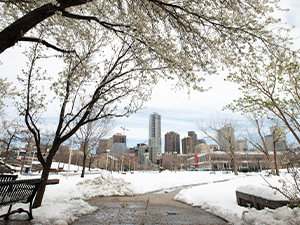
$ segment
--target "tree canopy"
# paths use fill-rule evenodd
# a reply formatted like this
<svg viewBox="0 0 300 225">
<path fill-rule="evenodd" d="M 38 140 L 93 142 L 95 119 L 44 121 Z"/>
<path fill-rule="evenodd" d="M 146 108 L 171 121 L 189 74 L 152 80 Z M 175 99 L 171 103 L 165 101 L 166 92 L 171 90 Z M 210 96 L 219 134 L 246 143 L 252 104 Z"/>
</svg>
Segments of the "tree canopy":
<svg viewBox="0 0 300 225">
<path fill-rule="evenodd" d="M 270 25 L 280 21 L 269 16 L 271 12 L 278 8 L 277 1 L 244 0 L 240 1 L 204 0 L 177 1 L 163 0 L 111 0 L 107 1 L 99 0 L 45 0 L 41 1 L 27 0 L 2 0 L 1 15 L 5 20 L 0 24 L 3 29 L 0 33 L 0 52 L 4 51 L 17 43 L 22 41 L 39 42 L 49 47 L 62 52 L 69 53 L 79 51 L 79 46 L 70 45 L 63 40 L 71 33 L 82 36 L 88 35 L 85 24 L 90 23 L 98 24 L 102 28 L 100 32 L 106 32 L 116 40 L 128 40 L 136 42 L 145 55 L 152 56 L 153 63 L 162 65 L 180 78 L 183 84 L 197 88 L 198 77 L 193 73 L 199 69 L 212 74 L 221 63 L 228 66 L 238 63 L 245 54 L 263 46 L 269 49 L 281 39 L 266 28 Z M 35 32 L 40 29 L 46 30 L 45 39 L 40 38 Z"/>
<path fill-rule="evenodd" d="M 300 87 L 299 80 L 300 76 L 299 56 L 297 52 L 278 52 L 275 56 L 265 57 L 253 57 L 250 63 L 241 64 L 238 72 L 232 73 L 228 76 L 228 80 L 236 83 L 240 85 L 240 89 L 243 94 L 244 95 L 225 107 L 235 111 L 241 111 L 245 113 L 251 112 L 257 115 L 266 115 L 270 118 L 274 119 L 279 118 L 282 122 L 293 135 L 299 144 L 300 143 L 299 134 L 300 130 L 299 117 L 300 113 L 299 108 L 299 103 L 300 99 L 299 93 Z"/>
</svg>

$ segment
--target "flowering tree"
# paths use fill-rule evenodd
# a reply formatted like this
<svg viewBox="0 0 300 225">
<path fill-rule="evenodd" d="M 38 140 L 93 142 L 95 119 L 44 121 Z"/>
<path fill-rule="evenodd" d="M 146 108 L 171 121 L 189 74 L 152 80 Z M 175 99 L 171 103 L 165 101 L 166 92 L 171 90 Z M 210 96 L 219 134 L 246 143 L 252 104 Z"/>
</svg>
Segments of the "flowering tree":
<svg viewBox="0 0 300 225">
<path fill-rule="evenodd" d="M 20 121 L 15 120 L 13 121 L 9 121 L 5 118 L 2 118 L 0 122 L 1 129 L 0 134 L 1 152 L 3 147 L 4 151 L 5 149 L 5 154 L 3 166 L 2 170 L 0 172 L 3 174 L 5 171 L 7 163 L 9 150 L 13 147 L 12 146 L 16 145 L 16 139 L 18 139 L 20 138 L 19 134 L 20 134 L 22 128 L 19 122 Z"/>
<path fill-rule="evenodd" d="M 38 0 L 0 0 L 0 13 L 5 20 L 1 22 L 0 43 L 0 54 L 21 41 L 35 43 L 27 53 L 29 60 L 28 68 L 19 80 L 24 86 L 25 97 L 19 105 L 19 110 L 25 118 L 26 125 L 34 137 L 40 162 L 43 166 L 42 177 L 45 181 L 40 186 L 34 204 L 34 208 L 41 205 L 53 157 L 61 145 L 79 130 L 79 128 L 91 122 L 107 118 L 128 116 L 140 109 L 145 101 L 149 99 L 153 87 L 160 79 L 175 80 L 177 88 L 187 87 L 200 91 L 205 91 L 201 84 L 204 78 L 198 74 L 200 70 L 205 74 L 215 73 L 218 66 L 223 65 L 228 67 L 238 65 L 243 59 L 257 50 L 272 51 L 278 41 L 286 41 L 267 29 L 268 25 L 280 22 L 268 15 L 277 7 L 277 1 L 265 1 L 247 0 L 226 2 L 219 0 L 204 1 L 200 0 L 181 1 L 175 2 L 167 0 L 131 0 L 127 1 L 117 0 Z M 50 83 L 52 92 L 56 99 L 54 103 L 60 107 L 56 130 L 49 153 L 45 158 L 41 151 L 41 128 L 38 123 L 41 114 L 51 102 L 48 95 L 41 89 L 43 83 Z M 65 68 L 58 76 L 46 77 L 37 66 L 38 61 L 46 57 L 46 48 L 51 48 L 58 52 L 58 56 L 65 64 Z M 74 106 L 84 96 L 88 96 L 84 105 L 78 109 Z"/>
<path fill-rule="evenodd" d="M 1 0 L 1 13 L 4 20 L 1 24 L 2 30 L 0 34 L 0 53 L 13 46 L 18 42 L 37 42 L 61 52 L 70 53 L 77 51 L 78 46 L 71 46 L 64 40 L 68 33 L 76 33 L 81 36 L 87 35 L 84 24 L 89 23 L 96 24 L 115 38 L 121 40 L 129 37 L 141 44 L 146 52 L 157 57 L 152 59 L 161 62 L 170 67 L 180 69 L 185 72 L 186 83 L 195 81 L 196 77 L 191 73 L 196 67 L 208 72 L 213 72 L 220 61 L 227 65 L 237 64 L 248 51 L 253 52 L 260 43 L 270 50 L 277 41 L 275 35 L 266 28 L 281 20 L 270 17 L 270 13 L 279 8 L 276 1 L 264 1 L 248 0 L 225 2 L 221 0 L 204 1 L 200 0 L 181 1 L 157 0 L 132 0 L 128 1 L 120 0 L 105 1 L 101 0 L 43 0 L 39 1 L 31 0 Z M 48 31 L 45 39 L 38 36 L 35 31 L 42 28 Z M 66 28 L 62 34 L 61 27 Z M 177 75 L 185 75 L 181 73 Z"/>
<path fill-rule="evenodd" d="M 300 111 L 299 104 L 300 98 L 299 94 L 300 86 L 299 81 L 300 75 L 299 52 L 285 52 L 277 51 L 275 55 L 269 55 L 269 57 L 255 56 L 239 66 L 239 71 L 230 74 L 227 79 L 240 85 L 243 96 L 225 107 L 234 111 L 239 111 L 245 113 L 253 113 L 257 115 L 264 115 L 273 120 L 280 120 L 287 130 L 292 134 L 296 141 L 300 144 L 300 136 L 299 138 L 300 126 L 299 121 Z"/>
</svg>

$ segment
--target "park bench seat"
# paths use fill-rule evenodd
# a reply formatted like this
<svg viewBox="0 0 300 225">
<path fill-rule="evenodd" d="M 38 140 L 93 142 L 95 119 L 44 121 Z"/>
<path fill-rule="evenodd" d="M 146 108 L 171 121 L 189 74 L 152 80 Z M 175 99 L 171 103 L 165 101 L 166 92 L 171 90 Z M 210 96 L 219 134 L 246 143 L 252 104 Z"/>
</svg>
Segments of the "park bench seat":
<svg viewBox="0 0 300 225">
<path fill-rule="evenodd" d="M 0 182 L 11 181 L 12 180 L 16 180 L 18 176 L 19 175 L 5 174 L 1 174 L 0 177 Z"/>
<path fill-rule="evenodd" d="M 10 205 L 9 208 L 8 212 L 6 214 L 0 215 L 0 218 L 4 217 L 4 219 L 8 219 L 8 218 L 11 214 L 25 212 L 28 214 L 30 220 L 33 219 L 32 212 L 32 202 L 35 196 L 37 190 L 39 186 L 43 181 L 43 179 L 26 179 L 22 180 L 14 180 L 2 182 L 0 182 L 0 206 L 3 206 Z M 22 208 L 16 209 L 18 210 L 11 211 L 12 207 L 11 206 L 16 203 L 29 203 L 29 211 L 25 210 Z"/>
</svg>

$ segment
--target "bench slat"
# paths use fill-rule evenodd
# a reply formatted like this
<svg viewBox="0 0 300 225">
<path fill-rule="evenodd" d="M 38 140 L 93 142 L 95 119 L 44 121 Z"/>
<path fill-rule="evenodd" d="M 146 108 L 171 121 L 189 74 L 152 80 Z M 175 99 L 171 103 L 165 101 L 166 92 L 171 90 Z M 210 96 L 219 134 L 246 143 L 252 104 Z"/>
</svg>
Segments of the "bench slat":
<svg viewBox="0 0 300 225">
<path fill-rule="evenodd" d="M 12 180 L 16 180 L 18 176 L 19 175 L 5 174 L 1 174 L 0 177 L 0 182 L 11 181 Z"/>
</svg>

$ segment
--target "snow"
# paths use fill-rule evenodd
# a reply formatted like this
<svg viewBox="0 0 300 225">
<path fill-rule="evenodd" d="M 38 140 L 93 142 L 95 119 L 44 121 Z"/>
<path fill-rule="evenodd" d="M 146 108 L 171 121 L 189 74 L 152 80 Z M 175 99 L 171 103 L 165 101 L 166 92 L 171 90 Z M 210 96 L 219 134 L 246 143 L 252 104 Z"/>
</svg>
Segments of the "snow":
<svg viewBox="0 0 300 225">
<path fill-rule="evenodd" d="M 279 201 L 288 200 L 285 196 L 278 192 L 273 192 L 275 191 L 270 188 L 266 187 L 261 187 L 249 184 L 250 185 L 246 185 L 238 186 L 236 190 L 240 192 L 241 192 L 263 198 L 270 200 Z"/>
<path fill-rule="evenodd" d="M 206 172 L 185 171 L 177 172 L 164 171 L 160 173 L 151 171 L 139 171 L 124 174 L 99 170 L 86 171 L 85 178 L 81 178 L 76 166 L 71 166 L 71 171 L 67 179 L 66 172 L 50 175 L 50 179 L 58 178 L 60 180 L 59 184 L 47 186 L 41 208 L 33 209 L 33 224 L 58 224 L 56 225 L 70 224 L 83 215 L 95 212 L 98 209 L 89 205 L 86 200 L 93 197 L 104 196 L 114 196 L 118 195 L 125 196 L 138 195 L 147 193 L 164 191 L 181 188 L 181 190 L 175 197 L 176 200 L 199 207 L 223 218 L 234 224 L 300 224 L 300 208 L 291 209 L 285 206 L 275 210 L 269 209 L 259 210 L 237 206 L 235 190 L 241 190 L 245 192 L 264 196 L 273 199 L 282 199 L 283 197 L 278 192 L 274 193 L 272 189 L 268 188 L 266 182 L 259 173 L 254 173 L 240 174 L 236 177 L 231 173 L 227 174 L 220 172 L 213 174 Z M 10 219 L 26 220 L 28 215 L 23 213 L 11 215 Z M 264 177 L 269 183 L 280 186 L 278 182 L 279 177 L 274 176 L 272 177 Z M 41 174 L 34 174 L 20 175 L 18 179 L 26 179 L 38 177 Z M 28 210 L 28 206 L 23 204 L 15 204 L 12 209 L 22 207 Z M 9 207 L 1 207 L 0 214 L 6 213 Z"/>
</svg>

